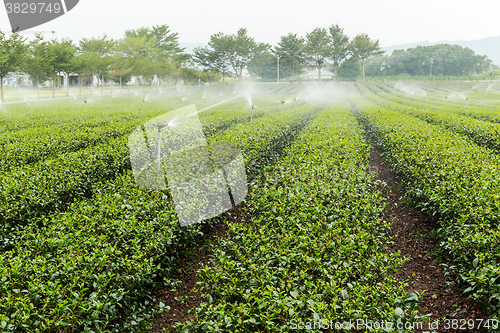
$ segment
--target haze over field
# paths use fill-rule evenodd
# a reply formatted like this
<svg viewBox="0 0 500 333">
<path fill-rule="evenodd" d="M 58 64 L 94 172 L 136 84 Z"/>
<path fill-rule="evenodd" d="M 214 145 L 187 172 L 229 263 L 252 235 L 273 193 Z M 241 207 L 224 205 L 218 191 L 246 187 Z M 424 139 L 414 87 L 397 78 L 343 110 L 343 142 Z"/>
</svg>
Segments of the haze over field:
<svg viewBox="0 0 500 333">
<path fill-rule="evenodd" d="M 123 37 L 124 30 L 167 23 L 175 31 L 179 33 L 180 43 L 207 43 L 211 34 L 221 31 L 225 33 L 234 33 L 239 27 L 245 27 L 257 41 L 274 44 L 279 41 L 280 36 L 292 32 L 302 35 L 318 26 L 328 26 L 333 23 L 337 23 L 345 28 L 346 34 L 352 36 L 362 33 L 367 33 L 375 39 L 379 39 L 382 47 L 428 40 L 432 43 L 444 40 L 475 40 L 499 35 L 496 10 L 491 10 L 499 5 L 493 1 L 484 1 L 479 5 L 473 5 L 469 2 L 447 0 L 438 2 L 429 0 L 400 2 L 395 0 L 341 2 L 341 3 L 289 1 L 285 3 L 277 1 L 272 2 L 260 0 L 235 4 L 229 0 L 208 1 L 194 0 L 190 2 L 149 0 L 139 2 L 127 0 L 120 1 L 110 0 L 105 2 L 94 0 L 81 1 L 76 8 L 64 16 L 23 33 L 28 36 L 35 31 L 55 31 L 55 38 L 68 37 L 76 41 L 84 37 L 106 34 L 115 39 Z M 9 31 L 10 27 L 5 9 L 0 9 L 0 30 Z M 493 60 L 496 55 L 488 54 Z"/>
</svg>

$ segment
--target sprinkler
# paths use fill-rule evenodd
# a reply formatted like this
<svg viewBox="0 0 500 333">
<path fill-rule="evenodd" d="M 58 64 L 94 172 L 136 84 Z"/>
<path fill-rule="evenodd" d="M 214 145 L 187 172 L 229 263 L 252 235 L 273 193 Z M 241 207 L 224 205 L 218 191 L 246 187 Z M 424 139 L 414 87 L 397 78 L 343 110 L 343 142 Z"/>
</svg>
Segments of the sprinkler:
<svg viewBox="0 0 500 333">
<path fill-rule="evenodd" d="M 294 101 L 293 107 L 295 108 L 295 103 L 297 99 L 296 97 L 293 101 Z"/>
<path fill-rule="evenodd" d="M 143 111 L 145 109 L 145 105 L 146 99 L 144 99 L 143 102 Z"/>
<path fill-rule="evenodd" d="M 161 168 L 161 129 L 170 126 L 167 124 L 155 124 L 152 126 L 155 126 L 157 128 L 158 132 L 158 141 L 157 160 L 157 168 L 159 172 Z"/>
<path fill-rule="evenodd" d="M 252 103 L 251 108 L 252 108 L 251 119 L 251 123 L 252 125 L 253 121 L 254 107 L 255 107 Z"/>
<path fill-rule="evenodd" d="M 466 107 L 468 107 L 468 103 L 469 99 L 470 98 L 466 97 Z"/>
<path fill-rule="evenodd" d="M 85 113 L 87 110 L 87 100 L 84 101 L 85 107 Z"/>
<path fill-rule="evenodd" d="M 281 101 L 282 109 L 283 112 L 283 109 L 285 101 Z"/>
</svg>

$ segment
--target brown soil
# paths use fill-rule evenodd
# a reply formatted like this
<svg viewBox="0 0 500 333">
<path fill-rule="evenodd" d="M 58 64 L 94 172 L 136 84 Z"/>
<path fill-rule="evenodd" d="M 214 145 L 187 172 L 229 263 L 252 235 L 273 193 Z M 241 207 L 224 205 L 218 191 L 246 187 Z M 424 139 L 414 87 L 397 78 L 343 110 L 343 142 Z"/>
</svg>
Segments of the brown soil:
<svg viewBox="0 0 500 333">
<path fill-rule="evenodd" d="M 164 304 L 170 308 L 157 316 L 151 333 L 177 332 L 174 328 L 175 323 L 190 321 L 195 319 L 194 315 L 188 313 L 188 311 L 194 309 L 200 305 L 201 300 L 201 296 L 195 285 L 199 281 L 198 270 L 203 267 L 210 265 L 209 260 L 212 250 L 212 244 L 217 244 L 219 240 L 227 236 L 229 229 L 226 223 L 220 222 L 211 226 L 205 225 L 202 231 L 206 240 L 205 245 L 194 251 L 195 255 L 191 260 L 186 261 L 185 267 L 176 278 L 182 281 L 180 285 L 172 289 L 164 289 L 159 291 L 159 298 Z M 244 204 L 239 205 L 223 215 L 223 220 L 234 221 L 239 221 Z"/>
<path fill-rule="evenodd" d="M 429 316 L 429 323 L 439 322 L 437 330 L 430 329 L 429 324 L 423 323 L 423 331 L 436 332 L 482 332 L 477 321 L 475 329 L 467 330 L 465 324 L 461 329 L 445 328 L 446 324 L 451 325 L 454 318 L 460 327 L 464 323 L 461 319 L 468 320 L 472 319 L 476 320 L 484 318 L 478 306 L 461 294 L 461 290 L 455 285 L 449 284 L 457 278 L 447 273 L 440 264 L 452 265 L 449 259 L 442 252 L 437 241 L 428 235 L 431 231 L 438 228 L 436 221 L 407 206 L 401 199 L 403 192 L 395 174 L 385 165 L 380 155 L 379 148 L 375 146 L 371 153 L 370 160 L 371 169 L 377 171 L 377 179 L 386 183 L 389 187 L 388 198 L 389 202 L 384 218 L 392 223 L 391 235 L 396 236 L 394 244 L 389 248 L 391 252 L 400 251 L 401 256 L 409 259 L 400 269 L 395 278 L 401 280 L 410 280 L 406 292 L 424 293 L 419 305 L 421 309 L 420 314 Z M 415 330 L 415 332 L 422 332 L 422 330 Z M 441 254 L 436 256 L 436 252 Z"/>
</svg>

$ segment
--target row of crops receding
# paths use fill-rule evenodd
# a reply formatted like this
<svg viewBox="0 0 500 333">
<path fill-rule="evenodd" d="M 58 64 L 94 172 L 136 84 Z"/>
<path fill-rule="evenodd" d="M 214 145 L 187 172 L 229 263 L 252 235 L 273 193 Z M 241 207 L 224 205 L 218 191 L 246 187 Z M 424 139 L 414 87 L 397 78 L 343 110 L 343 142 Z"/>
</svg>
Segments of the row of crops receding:
<svg viewBox="0 0 500 333">
<path fill-rule="evenodd" d="M 478 120 L 471 118 L 458 117 L 452 110 L 443 110 L 432 113 L 403 105 L 397 106 L 389 100 L 383 100 L 362 89 L 365 98 L 358 94 L 352 95 L 352 102 L 359 118 L 371 132 L 373 137 L 383 150 L 383 157 L 397 173 L 405 184 L 407 200 L 429 215 L 438 218 L 438 237 L 440 246 L 450 253 L 456 264 L 451 267 L 465 285 L 465 293 L 471 298 L 479 302 L 490 319 L 498 319 L 500 306 L 500 235 L 498 223 L 500 219 L 500 157 L 492 144 L 492 127 L 497 124 L 486 124 L 482 133 Z"/>
<path fill-rule="evenodd" d="M 286 151 L 286 156 L 271 167 L 255 185 L 248 201 L 242 222 L 229 224 L 231 235 L 216 251 L 211 266 L 202 270 L 200 286 L 203 302 L 196 310 L 197 321 L 180 325 L 188 331 L 205 332 L 211 331 L 272 332 L 292 331 L 298 328 L 338 328 L 340 324 L 355 320 L 407 325 L 417 320 L 417 295 L 404 293 L 404 283 L 396 281 L 393 275 L 404 261 L 396 254 L 387 254 L 387 246 L 391 240 L 389 236 L 390 223 L 381 219 L 385 204 L 373 173 L 369 172 L 369 147 L 360 128 L 345 101 L 338 101 L 322 111 Z"/>
<path fill-rule="evenodd" d="M 492 319 L 499 319 L 500 307 L 500 132 L 496 90 L 482 89 L 480 84 L 447 82 L 448 86 L 420 83 L 382 82 L 365 84 L 276 84 L 184 90 L 177 88 L 118 96 L 94 96 L 51 102 L 41 101 L 0 106 L 0 292 L 0 332 L 148 332 L 156 315 L 169 309 L 160 300 L 158 290 L 179 286 L 179 273 L 200 246 L 208 241 L 204 231 L 220 222 L 229 225 L 229 234 L 218 242 L 207 266 L 198 271 L 201 304 L 191 311 L 195 320 L 177 324 L 179 329 L 189 332 L 283 332 L 301 329 L 343 331 L 337 325 L 354 321 L 409 325 L 426 319 L 418 309 L 419 295 L 405 292 L 406 282 L 395 278 L 405 259 L 387 249 L 394 240 L 390 235 L 391 221 L 384 220 L 386 184 L 378 181 L 370 167 L 370 137 L 381 149 L 383 157 L 404 183 L 407 201 L 436 219 L 438 241 L 456 263 L 451 268 L 459 277 L 467 296 L 484 304 L 484 313 Z M 195 103 L 208 145 L 226 142 L 239 146 L 243 155 L 249 190 L 239 220 L 223 215 L 181 229 L 171 191 L 142 189 L 135 183 L 127 144 L 130 133 L 150 119 Z"/>
<path fill-rule="evenodd" d="M 14 179 L 19 173 L 11 174 L 2 185 L 4 203 L 12 202 L 4 211 L 4 216 L 14 216 L 10 221 L 13 227 L 2 234 L 0 320 L 3 332 L 93 331 L 134 332 L 145 329 L 150 323 L 152 316 L 164 305 L 153 298 L 154 289 L 176 282 L 174 275 L 188 255 L 188 249 L 196 244 L 201 236 L 201 224 L 185 228 L 179 228 L 173 202 L 168 191 L 157 191 L 138 189 L 127 162 L 125 136 L 107 143 L 88 148 L 97 151 L 104 149 L 113 160 L 124 161 L 123 170 L 118 170 L 101 154 L 88 154 L 86 149 L 77 152 L 82 162 L 76 165 L 62 155 L 56 160 L 67 167 L 50 168 L 50 162 L 45 161 L 46 173 L 41 167 L 30 175 L 37 178 L 24 186 L 19 185 L 30 178 L 19 176 L 19 183 L 8 183 L 7 179 Z M 254 176 L 262 171 L 309 121 L 322 104 L 288 108 L 281 112 L 281 105 L 271 110 L 269 98 L 261 97 L 260 104 L 265 111 L 267 99 L 268 111 L 257 114 L 251 125 L 248 120 L 248 107 L 244 102 L 226 117 L 227 110 L 211 111 L 204 120 L 216 119 L 217 112 L 232 123 L 209 135 L 209 142 L 231 141 L 241 147 L 249 175 Z M 60 200 L 67 199 L 66 194 L 74 198 L 63 208 L 46 205 L 43 213 L 27 209 L 16 197 L 6 200 L 13 194 L 29 196 L 32 203 L 40 206 L 51 201 L 43 197 L 56 197 Z M 59 191 L 67 180 L 89 184 L 92 192 L 86 195 L 75 193 L 74 189 Z M 94 167 L 93 160 L 105 170 L 113 170 L 112 177 Z M 246 109 L 245 116 L 237 108 Z M 72 170 L 73 174 L 66 174 L 66 168 Z M 84 170 L 90 170 L 92 178 L 86 174 Z M 10 190 L 14 185 L 18 190 Z"/>
</svg>

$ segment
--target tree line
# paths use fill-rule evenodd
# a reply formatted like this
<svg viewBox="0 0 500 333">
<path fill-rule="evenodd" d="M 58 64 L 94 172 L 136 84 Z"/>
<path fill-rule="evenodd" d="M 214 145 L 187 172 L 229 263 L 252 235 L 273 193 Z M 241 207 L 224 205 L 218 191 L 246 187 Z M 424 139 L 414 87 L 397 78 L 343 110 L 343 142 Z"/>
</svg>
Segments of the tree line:
<svg viewBox="0 0 500 333">
<path fill-rule="evenodd" d="M 236 34 L 225 34 L 221 32 L 211 35 L 208 46 L 201 48 L 195 48 L 194 61 L 206 69 L 219 73 L 224 79 L 227 73 L 232 71 L 240 80 L 245 69 L 257 76 L 269 78 L 270 74 L 276 78 L 278 69 L 287 66 L 289 70 L 280 69 L 281 77 L 289 74 L 293 82 L 296 70 L 306 66 L 314 66 L 318 71 L 318 80 L 321 81 L 321 70 L 326 66 L 333 66 L 335 81 L 337 76 L 337 68 L 346 60 L 352 57 L 360 60 L 364 81 L 364 65 L 366 60 L 373 56 L 379 55 L 383 53 L 379 45 L 379 40 L 374 41 L 366 34 L 360 34 L 351 39 L 345 34 L 344 29 L 338 25 L 333 25 L 328 28 L 317 27 L 303 37 L 293 33 L 281 37 L 280 41 L 277 46 L 273 47 L 269 44 L 256 42 L 248 33 L 245 28 L 240 28 Z"/>
<path fill-rule="evenodd" d="M 37 96 L 39 96 L 39 85 L 48 80 L 52 80 L 53 92 L 54 97 L 59 74 L 63 72 L 69 82 L 69 74 L 78 74 L 80 87 L 85 83 L 90 84 L 91 92 L 95 80 L 98 80 L 103 90 L 107 79 L 119 81 L 121 90 L 123 80 L 129 80 L 132 76 L 136 77 L 135 84 L 138 85 L 139 78 L 145 86 L 147 81 L 151 86 L 155 81 L 158 86 L 162 79 L 171 78 L 177 79 L 186 77 L 192 79 L 199 73 L 194 73 L 194 64 L 190 65 L 191 58 L 180 45 L 178 39 L 178 34 L 171 31 L 167 25 L 160 25 L 149 28 L 144 27 L 134 30 L 126 30 L 124 37 L 118 40 L 109 39 L 106 35 L 95 38 L 84 38 L 76 45 L 72 40 L 65 38 L 61 40 L 55 39 L 48 40 L 43 34 L 36 34 L 34 39 L 30 41 L 15 32 L 8 37 L 0 31 L 0 75 L 1 97 L 2 102 L 4 97 L 3 86 L 4 78 L 12 73 L 19 72 L 28 74 L 37 87 Z"/>
<path fill-rule="evenodd" d="M 230 73 L 240 80 L 247 72 L 258 77 L 270 79 L 278 77 L 291 77 L 292 82 L 297 72 L 301 72 L 304 65 L 317 68 L 319 82 L 323 68 L 333 69 L 335 81 L 339 70 L 343 76 L 356 77 L 360 74 L 365 81 L 365 74 L 371 76 L 408 74 L 413 75 L 461 75 L 487 71 L 491 66 L 491 61 L 484 56 L 475 55 L 472 50 L 455 45 L 439 45 L 394 51 L 389 57 L 379 47 L 379 40 L 373 40 L 366 34 L 359 34 L 352 38 L 346 35 L 344 28 L 338 25 L 332 25 L 328 28 L 318 27 L 302 36 L 292 33 L 282 36 L 276 46 L 255 41 L 243 27 L 234 34 L 213 33 L 206 47 L 194 49 L 194 55 L 186 54 L 178 41 L 178 33 L 172 32 L 167 24 L 150 27 L 144 27 L 134 30 L 126 30 L 123 38 L 116 40 L 104 36 L 95 38 L 83 38 L 77 45 L 70 39 L 47 39 L 43 34 L 36 34 L 32 42 L 16 33 L 7 36 L 0 31 L 0 76 L 1 98 L 3 102 L 3 79 L 14 72 L 28 73 L 37 88 L 37 96 L 41 82 L 52 80 L 53 95 L 61 72 L 65 74 L 69 84 L 69 74 L 78 74 L 80 89 L 84 83 L 90 85 L 91 93 L 96 79 L 103 90 L 108 79 L 121 84 L 135 77 L 135 84 L 161 85 L 162 80 L 183 80 L 195 83 L 200 78 L 204 81 L 224 80 Z M 203 67 L 203 72 L 196 67 L 195 63 Z"/>
<path fill-rule="evenodd" d="M 195 49 L 194 59 L 197 64 L 224 77 L 231 72 L 241 79 L 244 69 L 255 76 L 267 79 L 272 79 L 290 77 L 293 82 L 295 73 L 302 71 L 303 67 L 315 67 L 318 72 L 318 80 L 321 81 L 321 72 L 324 68 L 331 69 L 334 73 L 334 81 L 339 77 L 354 79 L 360 75 L 365 82 L 365 76 L 429 75 L 444 76 L 461 76 L 486 72 L 495 67 L 486 56 L 476 55 L 473 50 L 456 45 L 419 46 L 408 50 L 396 50 L 390 56 L 384 54 L 379 45 L 379 40 L 373 40 L 366 34 L 359 34 L 352 38 L 347 37 L 342 26 L 332 25 L 327 28 L 317 27 L 303 37 L 293 33 L 282 36 L 277 45 L 273 47 L 269 44 L 256 42 L 244 28 L 240 28 L 236 34 L 228 35 L 221 32 L 211 35 L 208 46 Z"/>
</svg>

